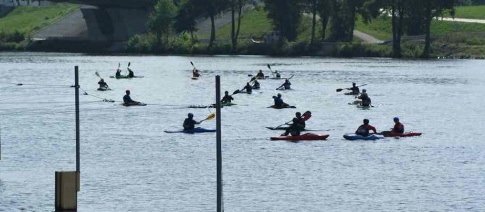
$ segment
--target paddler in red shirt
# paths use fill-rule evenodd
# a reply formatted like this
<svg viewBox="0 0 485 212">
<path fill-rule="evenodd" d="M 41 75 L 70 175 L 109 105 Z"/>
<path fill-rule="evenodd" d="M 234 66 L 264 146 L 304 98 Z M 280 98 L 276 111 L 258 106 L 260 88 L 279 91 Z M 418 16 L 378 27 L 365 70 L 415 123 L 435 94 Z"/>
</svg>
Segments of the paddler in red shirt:
<svg viewBox="0 0 485 212">
<path fill-rule="evenodd" d="M 371 125 L 369 125 L 369 121 L 368 119 L 364 119 L 363 122 L 364 124 L 358 127 L 358 128 L 355 132 L 355 134 L 367 137 L 368 136 L 371 129 L 374 133 L 377 133 L 375 127 Z"/>
</svg>

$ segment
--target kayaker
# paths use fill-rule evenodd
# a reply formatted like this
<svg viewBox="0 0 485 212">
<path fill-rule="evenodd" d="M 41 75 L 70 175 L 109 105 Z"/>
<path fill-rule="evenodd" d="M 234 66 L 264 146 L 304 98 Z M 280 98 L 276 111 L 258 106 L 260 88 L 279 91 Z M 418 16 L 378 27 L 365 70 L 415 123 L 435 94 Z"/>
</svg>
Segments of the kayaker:
<svg viewBox="0 0 485 212">
<path fill-rule="evenodd" d="M 194 68 L 193 71 L 193 77 L 200 77 L 200 74 L 198 69 Z"/>
<path fill-rule="evenodd" d="M 291 134 L 293 136 L 299 136 L 302 128 L 301 124 L 301 120 L 295 117 L 295 118 L 292 119 L 292 123 L 289 127 L 285 132 L 286 133 L 281 134 L 281 136 L 288 136 L 286 135 Z"/>
<path fill-rule="evenodd" d="M 118 68 L 116 71 L 115 77 L 117 78 L 121 77 L 121 69 Z"/>
<path fill-rule="evenodd" d="M 275 77 L 277 78 L 281 78 L 280 72 L 279 74 L 277 70 L 275 70 Z"/>
<path fill-rule="evenodd" d="M 233 101 L 234 99 L 231 95 L 230 96 L 228 91 L 227 91 L 225 91 L 225 94 L 221 101 L 222 104 L 227 103 L 231 103 L 232 99 Z"/>
<path fill-rule="evenodd" d="M 194 120 L 193 119 L 193 115 L 192 113 L 188 113 L 188 118 L 185 119 L 183 123 L 183 126 L 184 130 L 192 130 L 194 129 L 196 124 L 200 124 L 202 122 L 198 122 Z"/>
<path fill-rule="evenodd" d="M 130 96 L 130 90 L 126 90 L 126 94 L 123 98 L 124 105 L 127 106 L 134 105 L 138 105 L 139 103 L 139 102 L 132 100 Z"/>
<path fill-rule="evenodd" d="M 398 117 L 394 117 L 393 119 L 394 123 L 395 123 L 393 129 L 392 127 L 391 132 L 400 134 L 404 133 L 404 125 L 401 123 L 400 122 Z"/>
<path fill-rule="evenodd" d="M 260 79 L 264 79 L 265 77 L 262 71 L 263 70 L 259 70 L 258 75 L 257 73 L 256 78 Z"/>
<path fill-rule="evenodd" d="M 247 95 L 248 94 L 251 94 L 252 92 L 252 86 L 248 83 L 250 82 L 248 82 L 245 87 L 240 91 L 242 91 L 246 90 Z"/>
<path fill-rule="evenodd" d="M 291 89 L 291 81 L 290 83 L 289 79 L 285 79 L 285 81 L 281 86 L 276 89 L 279 90 Z"/>
<path fill-rule="evenodd" d="M 365 137 L 370 135 L 369 134 L 370 130 L 371 130 L 375 133 L 377 133 L 376 130 L 376 128 L 369 124 L 369 120 L 368 119 L 364 119 L 363 121 L 363 125 L 359 126 L 358 128 L 355 132 L 355 134 L 360 135 Z"/>
<path fill-rule="evenodd" d="M 274 102 L 274 107 L 281 108 L 282 108 L 289 105 L 283 101 L 282 96 L 279 92 L 277 95 L 278 96 L 273 96 Z"/>
<path fill-rule="evenodd" d="M 358 97 L 357 98 L 362 100 L 362 101 L 361 105 L 364 106 L 370 106 L 371 104 L 371 99 L 369 98 L 367 92 L 366 94 L 366 89 L 363 89 L 361 95 Z"/>
<path fill-rule="evenodd" d="M 128 67 L 127 66 L 128 73 L 129 71 L 128 76 L 129 78 L 133 78 L 134 76 L 134 72 Z"/>
<path fill-rule="evenodd" d="M 99 85 L 100 90 L 101 89 L 107 89 L 108 88 L 108 84 L 105 82 L 103 78 L 102 77 L 98 83 Z"/>
<path fill-rule="evenodd" d="M 347 90 L 351 90 L 353 95 L 359 95 L 360 91 L 359 87 L 355 85 L 357 84 L 354 82 L 353 81 L 352 86 L 351 88 L 347 88 Z"/>
<path fill-rule="evenodd" d="M 254 89 L 260 89 L 260 84 L 257 80 L 256 78 L 254 81 L 254 83 L 252 87 Z"/>
</svg>

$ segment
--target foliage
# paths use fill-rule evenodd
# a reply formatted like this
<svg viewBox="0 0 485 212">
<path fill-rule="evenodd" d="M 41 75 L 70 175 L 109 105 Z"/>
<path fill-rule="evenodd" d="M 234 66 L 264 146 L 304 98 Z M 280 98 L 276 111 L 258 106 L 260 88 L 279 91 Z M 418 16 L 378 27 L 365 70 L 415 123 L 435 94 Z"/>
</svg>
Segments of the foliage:
<svg viewBox="0 0 485 212">
<path fill-rule="evenodd" d="M 301 0 L 264 0 L 265 5 L 265 9 L 267 13 L 268 18 L 271 19 L 274 27 L 274 30 L 279 31 L 280 35 L 290 41 L 294 41 L 297 37 L 297 31 L 298 25 L 302 16 L 302 4 Z"/>
<path fill-rule="evenodd" d="M 164 36 L 166 41 L 168 41 L 168 37 L 170 33 L 174 17 L 176 12 L 176 8 L 172 0 L 159 0 L 155 6 L 153 12 L 149 15 L 148 24 L 149 31 L 153 32 L 157 35 L 157 39 L 160 39 L 161 36 Z"/>
<path fill-rule="evenodd" d="M 457 18 L 477 19 L 485 19 L 485 5 L 480 5 L 482 6 L 464 6 L 456 7 L 455 10 L 454 17 Z M 444 15 L 447 17 L 450 17 L 450 15 L 445 13 Z"/>
</svg>

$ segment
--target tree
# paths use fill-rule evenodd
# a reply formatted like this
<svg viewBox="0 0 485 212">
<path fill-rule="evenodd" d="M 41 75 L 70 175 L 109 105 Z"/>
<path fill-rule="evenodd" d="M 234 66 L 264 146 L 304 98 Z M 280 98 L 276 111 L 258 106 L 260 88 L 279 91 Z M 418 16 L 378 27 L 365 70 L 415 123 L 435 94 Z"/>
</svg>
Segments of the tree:
<svg viewBox="0 0 485 212">
<path fill-rule="evenodd" d="M 297 28 L 301 21 L 303 5 L 301 0 L 264 0 L 265 5 L 265 9 L 267 13 L 268 18 L 272 20 L 273 24 L 275 30 L 279 31 L 280 35 L 290 41 L 296 40 L 297 36 Z"/>
<path fill-rule="evenodd" d="M 355 27 L 355 23 L 357 12 L 362 9 L 364 1 L 360 0 L 332 0 L 332 6 L 331 29 L 331 39 L 337 41 L 351 41 L 353 38 L 353 31 Z"/>
<path fill-rule="evenodd" d="M 149 31 L 154 32 L 157 38 L 157 45 L 159 45 L 162 36 L 164 36 L 166 42 L 168 42 L 168 37 L 170 33 L 172 25 L 176 12 L 176 8 L 172 0 L 159 0 L 157 4 L 155 5 L 154 10 L 149 16 L 148 25 Z"/>
<path fill-rule="evenodd" d="M 241 17 L 242 9 L 244 5 L 247 2 L 244 0 L 231 0 L 231 34 L 232 50 L 235 51 L 237 47 L 237 40 L 239 35 L 241 23 Z M 236 27 L 235 16 L 236 10 L 238 13 L 238 17 L 237 26 L 237 30 Z"/>
<path fill-rule="evenodd" d="M 196 30 L 196 11 L 194 7 L 188 0 L 185 0 L 180 2 L 179 1 L 177 15 L 176 13 L 174 24 L 174 29 L 176 33 L 180 33 L 186 31 L 190 33 L 192 39 L 194 38 L 193 34 Z"/>
<path fill-rule="evenodd" d="M 209 48 L 211 48 L 215 42 L 216 36 L 215 31 L 216 33 L 215 24 L 215 18 L 216 14 L 222 11 L 227 8 L 229 4 L 228 0 L 190 0 L 190 2 L 195 8 L 195 12 L 197 17 L 209 17 L 211 22 L 211 34 L 210 39 Z"/>
<path fill-rule="evenodd" d="M 332 13 L 332 4 L 331 6 L 332 1 L 330 0 L 317 0 L 317 7 L 318 13 L 320 17 L 320 22 L 322 26 L 321 37 L 322 42 L 325 39 L 326 35 L 326 31 L 329 20 Z"/>
<path fill-rule="evenodd" d="M 425 46 L 422 55 L 422 57 L 427 58 L 431 57 L 430 56 L 430 46 L 431 22 L 434 17 L 436 17 L 441 16 L 443 12 L 447 9 L 453 9 L 455 4 L 455 0 L 427 0 L 424 2 L 425 14 L 425 33 L 426 31 L 425 40 Z"/>
</svg>

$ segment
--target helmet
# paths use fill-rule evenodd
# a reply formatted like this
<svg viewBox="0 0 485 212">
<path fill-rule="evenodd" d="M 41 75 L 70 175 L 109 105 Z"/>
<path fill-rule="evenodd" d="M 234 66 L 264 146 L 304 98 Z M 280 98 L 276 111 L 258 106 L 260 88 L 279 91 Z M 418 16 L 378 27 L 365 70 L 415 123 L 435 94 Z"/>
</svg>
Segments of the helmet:
<svg viewBox="0 0 485 212">
<path fill-rule="evenodd" d="M 351 84 L 355 86 L 357 84 L 354 82 Z"/>
<path fill-rule="evenodd" d="M 193 114 L 192 113 L 188 113 L 188 117 L 191 118 L 193 117 Z"/>
<path fill-rule="evenodd" d="M 300 112 L 296 112 L 295 116 L 296 115 L 297 116 L 301 116 L 301 113 Z"/>
<path fill-rule="evenodd" d="M 309 111 L 307 111 L 303 114 L 311 114 L 311 112 Z"/>
<path fill-rule="evenodd" d="M 130 90 L 126 90 L 126 94 L 129 94 L 130 92 Z"/>
<path fill-rule="evenodd" d="M 364 124 L 368 124 L 369 122 L 369 120 L 367 119 L 365 119 L 363 120 Z"/>
<path fill-rule="evenodd" d="M 399 118 L 398 117 L 394 117 L 393 120 L 395 121 L 399 121 Z"/>
<path fill-rule="evenodd" d="M 364 92 L 366 92 L 366 89 L 361 90 Z"/>
<path fill-rule="evenodd" d="M 283 96 L 279 93 L 276 95 L 279 97 Z"/>
<path fill-rule="evenodd" d="M 225 91 L 225 94 L 228 94 L 228 91 Z"/>
</svg>

